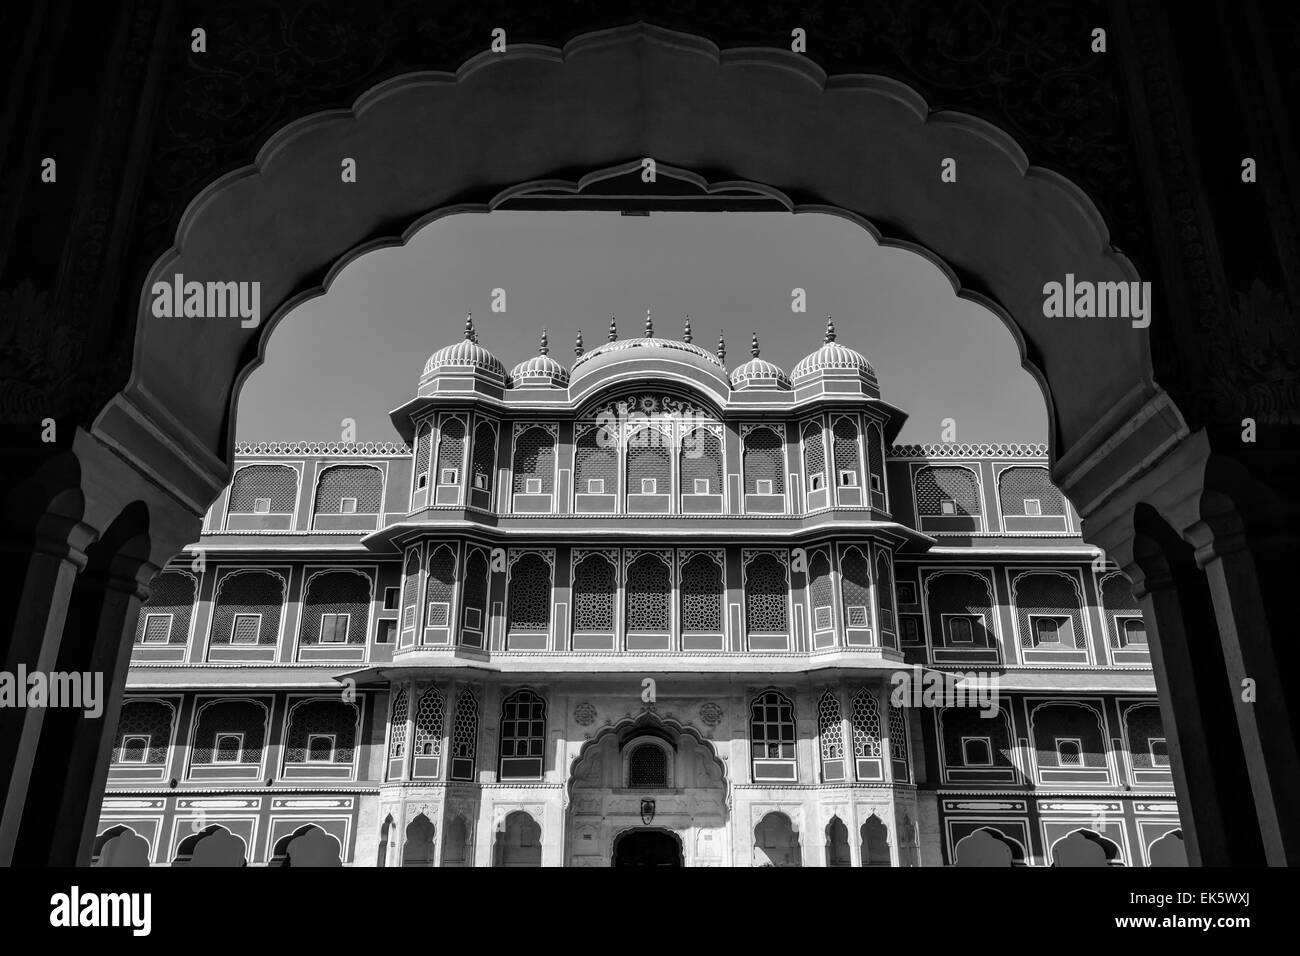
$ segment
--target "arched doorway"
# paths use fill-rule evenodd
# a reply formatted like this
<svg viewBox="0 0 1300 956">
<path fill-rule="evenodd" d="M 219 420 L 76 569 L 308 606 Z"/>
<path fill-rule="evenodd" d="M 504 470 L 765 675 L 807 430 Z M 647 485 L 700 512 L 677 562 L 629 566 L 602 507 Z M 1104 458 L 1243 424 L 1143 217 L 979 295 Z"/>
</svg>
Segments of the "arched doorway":
<svg viewBox="0 0 1300 956">
<path fill-rule="evenodd" d="M 657 828 L 640 828 L 624 831 L 615 837 L 611 864 L 616 867 L 680 867 L 684 865 L 682 846 L 680 836 L 668 830 Z"/>
</svg>

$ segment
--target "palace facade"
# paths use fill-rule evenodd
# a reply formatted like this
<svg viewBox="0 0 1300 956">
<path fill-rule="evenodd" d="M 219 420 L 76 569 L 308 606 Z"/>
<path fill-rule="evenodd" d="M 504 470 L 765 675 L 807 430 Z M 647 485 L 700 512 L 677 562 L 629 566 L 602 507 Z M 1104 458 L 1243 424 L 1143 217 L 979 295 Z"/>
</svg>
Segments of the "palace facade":
<svg viewBox="0 0 1300 956">
<path fill-rule="evenodd" d="M 1077 514 L 1050 481 L 1043 446 L 893 445 L 906 415 L 881 398 L 874 368 L 827 327 L 825 341 L 788 373 L 758 354 L 728 372 L 725 349 L 654 336 L 648 317 L 643 335 L 576 350 L 571 368 L 541 352 L 508 372 L 473 332 L 429 358 L 413 398 L 390 415 L 403 443 L 239 445 L 233 481 L 208 512 L 202 538 L 157 576 L 140 618 L 94 851 L 97 865 L 783 866 L 1176 865 L 1186 862 L 1143 621 L 1126 579 L 1080 538 Z"/>
</svg>

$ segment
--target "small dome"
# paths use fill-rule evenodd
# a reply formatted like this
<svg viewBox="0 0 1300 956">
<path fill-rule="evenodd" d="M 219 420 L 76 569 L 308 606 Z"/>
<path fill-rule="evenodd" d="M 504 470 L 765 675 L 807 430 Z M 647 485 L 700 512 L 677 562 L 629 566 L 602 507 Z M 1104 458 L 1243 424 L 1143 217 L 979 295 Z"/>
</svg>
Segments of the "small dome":
<svg viewBox="0 0 1300 956">
<path fill-rule="evenodd" d="M 505 369 L 500 360 L 478 343 L 471 316 L 467 316 L 465 327 L 465 337 L 460 341 L 439 350 L 429 357 L 421 376 L 422 379 L 434 374 L 447 367 L 466 367 L 505 379 Z"/>
<path fill-rule="evenodd" d="M 837 343 L 833 322 L 828 318 L 825 342 L 818 350 L 802 359 L 794 368 L 790 378 L 795 381 L 826 371 L 846 371 L 864 373 L 874 379 L 875 372 L 869 361 L 860 353 Z"/>
<path fill-rule="evenodd" d="M 790 379 L 780 367 L 771 362 L 760 358 L 757 335 L 753 334 L 751 346 L 751 359 L 733 370 L 730 375 L 730 383 L 733 389 L 763 388 L 789 389 L 791 385 Z"/>
<path fill-rule="evenodd" d="M 562 364 L 549 356 L 548 336 L 547 331 L 543 330 L 538 355 L 521 362 L 514 367 L 507 379 L 507 387 L 516 388 L 538 387 L 543 388 L 566 388 L 569 382 L 569 372 Z"/>
</svg>

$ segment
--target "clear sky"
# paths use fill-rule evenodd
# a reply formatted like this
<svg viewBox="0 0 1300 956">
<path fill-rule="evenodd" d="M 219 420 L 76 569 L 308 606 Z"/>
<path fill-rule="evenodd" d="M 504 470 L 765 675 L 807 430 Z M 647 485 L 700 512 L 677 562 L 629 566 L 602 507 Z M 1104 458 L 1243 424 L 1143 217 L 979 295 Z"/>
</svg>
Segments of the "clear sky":
<svg viewBox="0 0 1300 956">
<path fill-rule="evenodd" d="M 899 442 L 939 442 L 942 418 L 955 418 L 959 442 L 1044 442 L 1047 436 L 1046 410 L 1039 387 L 1020 366 L 1015 343 L 999 318 L 978 305 L 957 299 L 946 277 L 922 256 L 881 246 L 858 225 L 835 216 L 776 212 L 654 212 L 648 217 L 623 216 L 613 212 L 502 211 L 445 217 L 423 228 L 403 247 L 373 251 L 345 267 L 327 294 L 305 303 L 286 316 L 271 335 L 265 364 L 253 372 L 242 391 L 237 414 L 238 441 L 339 440 L 343 418 L 356 419 L 358 441 L 396 440 L 387 412 L 412 397 L 427 355 L 461 338 L 466 312 L 473 312 L 480 342 L 510 367 L 536 352 L 540 331 L 548 328 L 552 357 L 571 365 L 575 333 L 581 328 L 588 349 L 604 343 L 612 315 L 623 338 L 641 335 L 647 308 L 651 310 L 656 335 L 680 339 L 683 314 L 690 313 L 696 344 L 712 349 L 724 331 L 729 369 L 749 359 L 751 331 L 758 333 L 763 356 L 788 370 L 822 343 L 825 318 L 833 315 L 840 343 L 866 354 L 877 371 L 883 398 L 910 413 Z M 791 312 L 791 289 L 807 290 L 807 313 Z M 506 312 L 491 311 L 494 288 L 506 290 Z"/>
</svg>

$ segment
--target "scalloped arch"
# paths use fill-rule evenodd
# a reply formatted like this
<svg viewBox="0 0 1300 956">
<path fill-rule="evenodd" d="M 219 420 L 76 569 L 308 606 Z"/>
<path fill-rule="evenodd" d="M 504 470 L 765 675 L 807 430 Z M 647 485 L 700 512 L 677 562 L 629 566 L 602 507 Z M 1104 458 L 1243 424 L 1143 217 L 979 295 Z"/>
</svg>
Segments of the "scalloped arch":
<svg viewBox="0 0 1300 956">
<path fill-rule="evenodd" d="M 980 118 L 930 109 L 921 96 L 898 80 L 872 75 L 829 76 L 805 56 L 774 48 L 720 49 L 702 38 L 639 23 L 580 36 L 559 48 L 520 44 L 503 54 L 480 53 L 454 72 L 413 73 L 388 80 L 358 97 L 352 108 L 322 112 L 290 123 L 268 139 L 251 166 L 231 172 L 204 189 L 184 211 L 174 245 L 150 269 L 138 303 L 132 377 L 94 422 L 97 435 L 142 464 L 181 453 L 187 474 L 175 483 L 185 501 L 210 500 L 229 476 L 238 388 L 264 356 L 268 335 L 287 310 L 325 291 L 345 264 L 373 249 L 404 243 L 420 227 L 441 216 L 490 210 L 517 193 L 521 183 L 551 182 L 571 170 L 604 170 L 646 155 L 684 170 L 722 171 L 720 178 L 801 202 L 793 209 L 848 216 L 884 243 L 924 254 L 948 275 L 958 295 L 985 305 L 1008 322 L 1024 361 L 1047 395 L 1053 462 L 1085 438 L 1085 451 L 1164 393 L 1154 384 L 1146 331 L 1044 318 L 1041 287 L 1072 272 L 1081 281 L 1133 281 L 1139 278 L 1130 260 L 1111 246 L 1105 224 L 1092 201 L 1063 175 L 1036 167 L 1008 134 Z M 259 281 L 264 318 L 259 328 L 243 328 L 237 320 L 161 319 L 151 315 L 151 288 L 177 273 L 195 281 Z M 945 156 L 961 157 L 961 184 L 939 185 L 938 163 Z M 356 157 L 361 181 L 344 187 L 337 172 L 339 156 Z M 1179 425 L 1177 412 L 1157 416 L 1160 429 L 1172 434 Z"/>
</svg>

